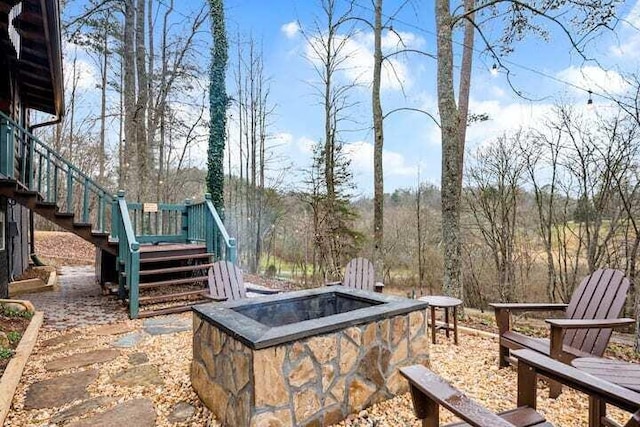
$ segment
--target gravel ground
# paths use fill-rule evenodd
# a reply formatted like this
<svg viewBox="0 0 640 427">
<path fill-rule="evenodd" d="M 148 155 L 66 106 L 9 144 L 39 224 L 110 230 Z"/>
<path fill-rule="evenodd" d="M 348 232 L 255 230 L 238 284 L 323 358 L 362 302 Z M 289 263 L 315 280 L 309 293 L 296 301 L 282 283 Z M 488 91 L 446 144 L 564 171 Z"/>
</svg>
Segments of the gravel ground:
<svg viewBox="0 0 640 427">
<path fill-rule="evenodd" d="M 204 426 L 218 426 L 216 420 L 200 402 L 190 386 L 189 375 L 189 365 L 191 358 L 191 331 L 165 335 L 150 336 L 133 348 L 121 349 L 122 355 L 112 361 L 99 365 L 100 375 L 97 381 L 88 388 L 91 396 L 110 396 L 122 401 L 135 397 L 146 397 L 152 400 L 156 409 L 158 426 L 179 425 Z M 493 410 L 506 410 L 514 407 L 516 395 L 516 374 L 513 369 L 497 369 L 497 344 L 493 339 L 461 334 L 461 345 L 456 347 L 441 337 L 436 345 L 431 346 L 432 369 L 474 398 Z M 13 407 L 4 426 L 49 426 L 49 418 L 58 410 L 44 409 L 26 411 L 23 407 L 26 390 L 32 383 L 75 370 L 51 373 L 45 370 L 44 365 L 47 361 L 79 351 L 86 351 L 90 348 L 68 352 L 53 351 L 42 346 L 42 342 L 48 339 L 73 332 L 80 340 L 93 337 L 95 344 L 92 348 L 107 348 L 116 336 L 93 336 L 94 326 L 64 331 L 45 331 L 41 333 L 35 352 L 30 359 L 13 402 Z M 413 415 L 409 394 L 376 405 L 342 422 L 338 426 L 369 426 L 373 427 L 420 426 Z M 538 410 L 557 426 L 585 426 L 587 422 L 587 396 L 566 390 L 558 400 L 547 399 L 547 387 L 541 381 L 539 385 Z M 111 383 L 110 378 L 127 365 L 128 355 L 143 352 L 148 355 L 151 363 L 159 368 L 165 385 L 152 387 L 121 387 Z M 170 424 L 166 417 L 177 402 L 188 402 L 196 408 L 195 414 L 188 423 Z M 442 411 L 443 420 L 450 421 L 454 420 L 446 411 Z M 141 321 L 126 321 L 130 325 L 140 329 Z"/>
</svg>

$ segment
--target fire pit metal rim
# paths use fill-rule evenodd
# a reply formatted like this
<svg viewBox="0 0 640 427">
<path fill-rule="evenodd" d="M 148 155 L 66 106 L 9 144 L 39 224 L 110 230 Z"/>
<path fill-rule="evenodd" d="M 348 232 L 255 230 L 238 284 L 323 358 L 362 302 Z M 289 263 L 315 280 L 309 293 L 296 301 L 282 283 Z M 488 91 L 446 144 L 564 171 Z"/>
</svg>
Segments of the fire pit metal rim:
<svg viewBox="0 0 640 427">
<path fill-rule="evenodd" d="M 222 303 L 211 303 L 203 304 L 193 307 L 193 312 L 204 321 L 214 324 L 234 338 L 239 340 L 254 350 L 258 350 L 349 327 L 428 308 L 427 302 L 385 294 L 371 292 L 338 286 L 320 288 L 291 292 L 255 298 L 250 298 Z M 374 301 L 382 304 L 324 317 L 280 326 L 268 327 L 232 309 L 240 307 L 268 303 L 275 303 L 279 301 L 305 298 L 326 293 L 338 293 L 350 298 Z"/>
</svg>

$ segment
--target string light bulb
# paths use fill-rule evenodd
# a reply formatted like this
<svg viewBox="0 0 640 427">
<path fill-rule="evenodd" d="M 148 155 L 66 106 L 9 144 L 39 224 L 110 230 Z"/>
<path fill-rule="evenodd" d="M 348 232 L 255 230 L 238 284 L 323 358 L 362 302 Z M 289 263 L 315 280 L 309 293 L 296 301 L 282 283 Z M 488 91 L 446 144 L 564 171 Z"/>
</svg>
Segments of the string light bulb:
<svg viewBox="0 0 640 427">
<path fill-rule="evenodd" d="M 592 96 L 592 91 L 590 90 L 588 90 L 588 94 L 587 107 L 588 110 L 593 110 L 594 106 Z"/>
<path fill-rule="evenodd" d="M 498 75 L 498 71 L 499 69 L 497 64 L 495 63 L 494 63 L 490 71 L 491 75 L 495 77 L 496 76 Z"/>
</svg>

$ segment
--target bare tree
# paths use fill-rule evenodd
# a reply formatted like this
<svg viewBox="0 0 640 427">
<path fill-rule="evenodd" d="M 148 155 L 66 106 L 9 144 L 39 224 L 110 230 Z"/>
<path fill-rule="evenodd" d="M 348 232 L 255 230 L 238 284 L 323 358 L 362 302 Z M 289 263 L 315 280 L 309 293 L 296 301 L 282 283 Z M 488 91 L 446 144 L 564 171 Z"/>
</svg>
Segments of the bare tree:
<svg viewBox="0 0 640 427">
<path fill-rule="evenodd" d="M 510 137 L 504 136 L 489 146 L 479 150 L 475 157 L 474 165 L 469 168 L 469 188 L 466 195 L 468 204 L 478 229 L 485 243 L 490 249 L 497 275 L 496 279 L 499 292 L 499 297 L 502 302 L 512 302 L 516 296 L 516 250 L 518 230 L 518 209 L 524 166 L 522 158 L 515 149 L 522 134 L 518 133 Z"/>
</svg>

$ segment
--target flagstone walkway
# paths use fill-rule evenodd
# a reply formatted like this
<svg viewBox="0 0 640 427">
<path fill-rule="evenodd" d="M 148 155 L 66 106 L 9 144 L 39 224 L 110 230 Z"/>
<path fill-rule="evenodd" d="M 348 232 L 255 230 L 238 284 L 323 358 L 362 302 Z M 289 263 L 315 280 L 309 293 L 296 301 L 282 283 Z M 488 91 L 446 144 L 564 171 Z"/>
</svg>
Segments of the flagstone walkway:
<svg viewBox="0 0 640 427">
<path fill-rule="evenodd" d="M 129 425 L 140 427 L 163 425 L 206 425 L 209 414 L 190 387 L 184 387 L 189 381 L 190 350 L 191 328 L 191 317 L 189 313 L 134 321 L 128 319 L 126 310 L 114 297 L 102 296 L 100 288 L 95 282 L 93 267 L 63 267 L 59 279 L 59 290 L 22 296 L 33 302 L 37 310 L 44 312 L 44 321 L 36 347 L 30 358 L 15 396 L 5 426 L 112 426 Z M 186 344 L 181 346 L 182 351 L 175 351 L 170 344 L 177 341 Z"/>
</svg>

